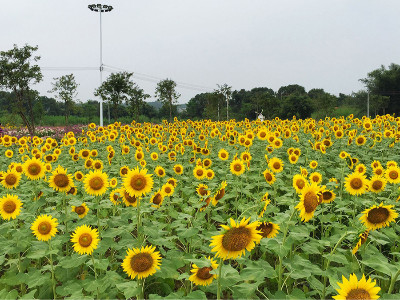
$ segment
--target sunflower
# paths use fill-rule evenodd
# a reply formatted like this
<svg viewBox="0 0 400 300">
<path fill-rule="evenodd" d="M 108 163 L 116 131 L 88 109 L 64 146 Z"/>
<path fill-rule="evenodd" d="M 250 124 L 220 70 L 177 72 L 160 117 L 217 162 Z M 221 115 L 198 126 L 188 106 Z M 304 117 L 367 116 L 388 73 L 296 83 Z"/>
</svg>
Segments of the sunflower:
<svg viewBox="0 0 400 300">
<path fill-rule="evenodd" d="M 365 144 L 366 143 L 366 139 L 364 135 L 361 135 L 357 137 L 356 138 L 355 140 L 357 145 L 360 146 Z"/>
<path fill-rule="evenodd" d="M 382 166 L 379 166 L 373 169 L 373 174 L 379 176 L 384 176 L 384 170 Z"/>
<path fill-rule="evenodd" d="M 139 280 L 140 279 L 145 278 L 149 276 L 154 274 L 160 267 L 161 259 L 160 252 L 156 251 L 154 246 L 145 246 L 147 247 L 127 249 L 127 254 L 123 261 L 122 266 L 123 270 L 133 279 L 137 276 Z"/>
<path fill-rule="evenodd" d="M 303 189 L 309 184 L 306 178 L 300 174 L 296 174 L 293 178 L 293 186 L 298 194 L 300 194 Z"/>
<path fill-rule="evenodd" d="M 5 152 L 5 156 L 8 158 L 12 158 L 13 156 L 13 151 L 11 150 L 6 150 Z"/>
<path fill-rule="evenodd" d="M 198 195 L 202 197 L 207 196 L 211 193 L 210 192 L 208 189 L 208 186 L 204 184 L 200 183 L 197 187 L 196 191 Z"/>
<path fill-rule="evenodd" d="M 322 179 L 322 175 L 318 172 L 314 172 L 309 175 L 309 178 L 311 182 L 315 182 L 317 184 L 321 183 Z"/>
<path fill-rule="evenodd" d="M 73 185 L 74 185 L 72 177 L 72 175 L 66 173 L 68 171 L 59 165 L 52 173 L 52 174 L 49 179 L 49 186 L 53 188 L 55 191 L 64 192 L 68 192 Z"/>
<path fill-rule="evenodd" d="M 32 180 L 36 180 L 41 178 L 45 176 L 45 168 L 43 163 L 41 160 L 34 158 L 30 159 L 28 159 L 23 165 L 25 175 L 30 179 Z"/>
<path fill-rule="evenodd" d="M 231 173 L 237 176 L 239 176 L 245 172 L 245 167 L 242 161 L 243 160 L 238 159 L 234 159 L 231 163 L 230 165 L 230 169 Z"/>
<path fill-rule="evenodd" d="M 365 176 L 356 172 L 347 176 L 345 180 L 345 187 L 348 192 L 352 195 L 360 195 L 366 192 L 368 182 Z"/>
<path fill-rule="evenodd" d="M 197 165 L 193 170 L 193 174 L 196 179 L 201 180 L 206 176 L 205 173 L 206 170 L 201 165 Z"/>
<path fill-rule="evenodd" d="M 316 183 L 311 183 L 311 185 L 306 186 L 302 191 L 300 197 L 300 201 L 298 205 L 296 207 L 300 212 L 300 216 L 302 221 L 304 222 L 308 222 L 313 216 L 316 209 L 320 203 L 320 201 L 318 195 L 320 191 L 319 185 L 318 187 Z"/>
<path fill-rule="evenodd" d="M 174 165 L 173 169 L 174 171 L 177 175 L 181 175 L 183 172 L 183 166 L 179 164 L 175 165 Z"/>
<path fill-rule="evenodd" d="M 164 198 L 164 194 L 160 191 L 162 190 L 158 190 L 152 195 L 150 199 L 150 203 L 152 203 L 152 207 L 157 208 L 158 208 L 162 205 Z"/>
<path fill-rule="evenodd" d="M 111 191 L 109 198 L 111 202 L 115 205 L 118 205 L 120 203 L 120 199 L 121 199 L 124 192 L 124 190 L 122 189 L 115 189 Z"/>
<path fill-rule="evenodd" d="M 296 164 L 299 158 L 300 157 L 294 154 L 290 154 L 292 155 L 289 155 L 289 162 L 292 164 Z"/>
<path fill-rule="evenodd" d="M 315 169 L 318 165 L 318 162 L 314 160 L 310 162 L 309 165 L 311 169 Z"/>
<path fill-rule="evenodd" d="M 218 201 L 222 199 L 225 194 L 225 190 L 227 185 L 226 181 L 222 181 L 224 182 L 221 182 L 221 185 L 219 189 L 214 196 L 213 198 L 212 196 L 212 203 L 215 207 L 218 202 Z"/>
<path fill-rule="evenodd" d="M 117 178 L 113 177 L 114 178 L 111 178 L 109 182 L 109 186 L 112 188 L 115 188 L 117 186 L 118 182 Z"/>
<path fill-rule="evenodd" d="M 256 221 L 248 225 L 250 218 L 247 219 L 243 218 L 240 222 L 236 223 L 231 217 L 230 222 L 230 227 L 226 225 L 220 225 L 226 231 L 219 235 L 212 237 L 212 242 L 210 243 L 211 251 L 216 252 L 216 256 L 224 259 L 234 259 L 241 256 L 245 254 L 245 250 L 250 251 L 259 243 L 262 237 L 261 232 L 256 229 L 259 226 L 260 222 Z"/>
<path fill-rule="evenodd" d="M 280 227 L 279 225 L 271 222 L 264 222 L 262 223 L 255 229 L 261 232 L 260 235 L 261 233 L 262 238 L 273 238 L 278 234 Z"/>
<path fill-rule="evenodd" d="M 395 222 L 395 220 L 398 216 L 398 213 L 393 209 L 394 205 L 385 205 L 384 206 L 382 202 L 379 206 L 375 205 L 370 208 L 363 211 L 362 214 L 363 214 L 360 218 L 361 222 L 370 230 L 373 230 L 388 226 L 390 222 Z"/>
<path fill-rule="evenodd" d="M 172 185 L 173 184 L 167 183 L 162 186 L 161 191 L 165 196 L 171 196 L 173 194 L 174 190 L 174 186 Z"/>
<path fill-rule="evenodd" d="M 269 195 L 267 191 L 263 196 L 261 200 L 261 201 L 265 203 L 264 204 L 263 208 L 260 213 L 259 216 L 259 218 L 262 218 L 267 208 L 271 201 L 268 198 Z"/>
<path fill-rule="evenodd" d="M 281 159 L 277 158 L 278 157 L 274 157 L 270 159 L 268 163 L 269 168 L 275 173 L 278 173 L 283 171 L 283 167 L 284 165 Z"/>
<path fill-rule="evenodd" d="M 138 166 L 136 168 L 129 171 L 127 175 L 123 180 L 123 185 L 126 191 L 130 196 L 134 196 L 138 197 L 146 194 L 150 192 L 153 186 L 153 182 L 152 175 L 147 173 L 147 169 L 143 169 L 139 170 Z"/>
<path fill-rule="evenodd" d="M 19 184 L 21 178 L 21 174 L 19 173 L 14 169 L 10 169 L 6 171 L 8 172 L 3 173 L 1 183 L 5 188 L 9 189 L 16 188 Z"/>
<path fill-rule="evenodd" d="M 227 160 L 229 157 L 229 152 L 222 148 L 222 149 L 219 150 L 218 155 L 219 159 L 222 160 Z"/>
<path fill-rule="evenodd" d="M 393 183 L 395 184 L 400 183 L 400 168 L 396 165 L 391 165 L 393 166 L 389 166 L 385 172 L 385 176 L 386 178 L 389 183 Z"/>
<path fill-rule="evenodd" d="M 150 156 L 153 161 L 158 160 L 158 154 L 156 152 L 152 152 Z"/>
<path fill-rule="evenodd" d="M 89 209 L 85 203 L 81 203 L 83 204 L 79 206 L 72 206 L 72 212 L 74 212 L 80 217 L 78 218 L 82 218 L 86 216 L 89 210 Z"/>
<path fill-rule="evenodd" d="M 11 195 L 7 194 L 7 195 L 0 198 L 0 211 L 1 217 L 5 220 L 15 219 L 20 213 L 20 210 L 23 204 L 22 203 L 19 199 L 17 195 Z"/>
<path fill-rule="evenodd" d="M 126 177 L 126 175 L 127 175 L 129 171 L 129 167 L 125 165 L 120 168 L 120 172 L 119 172 L 121 177 Z"/>
<path fill-rule="evenodd" d="M 212 180 L 214 178 L 215 174 L 215 173 L 212 169 L 208 169 L 208 171 L 207 169 L 205 174 L 207 175 L 205 176 L 208 180 Z"/>
<path fill-rule="evenodd" d="M 165 176 L 166 174 L 164 168 L 161 166 L 157 166 L 154 171 L 154 172 L 156 175 L 156 176 L 160 177 L 160 178 Z"/>
<path fill-rule="evenodd" d="M 352 250 L 352 254 L 354 255 L 358 250 L 367 240 L 369 234 L 369 230 L 367 228 L 367 230 L 359 235 L 359 239 L 356 245 Z"/>
<path fill-rule="evenodd" d="M 336 197 L 336 194 L 332 191 L 328 189 L 323 188 L 319 195 L 321 203 L 329 203 L 333 202 Z"/>
<path fill-rule="evenodd" d="M 76 195 L 77 193 L 77 188 L 75 186 L 71 186 L 71 188 L 65 193 L 68 195 Z"/>
<path fill-rule="evenodd" d="M 93 168 L 96 170 L 102 170 L 104 166 L 103 167 L 103 162 L 101 160 L 97 159 L 98 160 L 94 160 L 92 164 Z"/>
<path fill-rule="evenodd" d="M 375 193 L 378 193 L 384 190 L 386 186 L 387 181 L 386 180 L 384 177 L 375 175 L 369 180 L 368 185 L 368 190 Z"/>
<path fill-rule="evenodd" d="M 97 229 L 92 229 L 90 226 L 84 225 L 77 227 L 71 236 L 71 241 L 73 244 L 74 251 L 80 254 L 92 254 L 95 249 L 96 249 L 100 240 L 99 238 L 99 234 Z"/>
<path fill-rule="evenodd" d="M 193 264 L 191 271 L 191 273 L 193 273 L 189 278 L 190 281 L 197 285 L 201 285 L 205 286 L 210 285 L 215 278 L 217 278 L 217 274 L 210 274 L 211 271 L 216 271 L 219 265 L 210 257 L 206 258 L 209 262 L 209 266 L 202 267 L 200 268 L 195 264 Z"/>
<path fill-rule="evenodd" d="M 340 289 L 336 289 L 339 295 L 333 296 L 333 299 L 337 300 L 354 299 L 378 299 L 379 297 L 378 292 L 381 290 L 380 287 L 375 286 L 377 281 L 373 281 L 370 277 L 367 281 L 364 274 L 363 275 L 359 282 L 355 274 L 351 274 L 348 281 L 343 275 L 342 278 L 342 283 L 338 282 L 337 283 Z"/>
<path fill-rule="evenodd" d="M 132 196 L 124 189 L 122 189 L 122 199 L 125 205 L 128 206 L 136 207 L 138 203 L 138 197 L 136 196 Z"/>
<path fill-rule="evenodd" d="M 54 237 L 58 231 L 57 228 L 58 223 L 56 218 L 52 218 L 52 216 L 46 215 L 41 215 L 36 218 L 36 219 L 30 228 L 33 232 L 37 239 L 43 241 L 47 241 Z"/>
<path fill-rule="evenodd" d="M 74 178 L 78 181 L 82 181 L 84 177 L 84 174 L 80 171 L 76 171 L 74 174 Z"/>
<path fill-rule="evenodd" d="M 271 186 L 276 180 L 275 174 L 271 171 L 272 170 L 267 169 L 263 172 L 264 177 L 267 183 L 268 182 Z"/>
<path fill-rule="evenodd" d="M 96 196 L 103 195 L 107 190 L 109 184 L 108 181 L 108 177 L 107 173 L 104 173 L 99 170 L 94 170 L 96 171 L 90 171 L 90 173 L 85 175 L 84 182 L 85 190 L 87 194 Z"/>
</svg>

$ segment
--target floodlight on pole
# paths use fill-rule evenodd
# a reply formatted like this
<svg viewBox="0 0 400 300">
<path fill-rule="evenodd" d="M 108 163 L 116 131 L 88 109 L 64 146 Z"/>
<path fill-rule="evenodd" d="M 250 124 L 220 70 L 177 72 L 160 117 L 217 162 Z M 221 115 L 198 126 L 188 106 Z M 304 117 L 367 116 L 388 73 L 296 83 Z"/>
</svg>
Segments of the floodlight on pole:
<svg viewBox="0 0 400 300">
<path fill-rule="evenodd" d="M 100 86 L 102 83 L 102 73 L 103 69 L 102 54 L 102 13 L 109 12 L 113 9 L 113 7 L 109 5 L 95 4 L 90 4 L 92 5 L 88 5 L 88 7 L 91 11 L 98 12 L 99 12 L 100 18 L 100 69 L 99 67 L 100 73 Z M 101 97 L 100 98 L 100 126 L 103 126 L 103 101 Z"/>
</svg>

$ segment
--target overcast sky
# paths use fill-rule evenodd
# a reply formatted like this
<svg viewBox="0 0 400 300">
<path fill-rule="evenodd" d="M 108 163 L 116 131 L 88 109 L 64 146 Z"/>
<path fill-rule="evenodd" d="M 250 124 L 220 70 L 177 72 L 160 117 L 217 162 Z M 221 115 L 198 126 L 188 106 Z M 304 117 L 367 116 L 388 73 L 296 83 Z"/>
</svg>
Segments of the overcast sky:
<svg viewBox="0 0 400 300">
<path fill-rule="evenodd" d="M 185 103 L 198 93 L 216 88 L 216 84 L 226 83 L 237 90 L 258 87 L 268 87 L 277 91 L 282 85 L 297 84 L 304 86 L 307 91 L 313 88 L 321 88 L 330 93 L 337 95 L 341 92 L 347 94 L 364 88 L 358 80 L 383 64 L 400 63 L 399 13 L 400 0 L 325 0 L 196 0 L 110 0 L 102 3 L 111 5 L 115 8 L 109 13 L 102 14 L 103 36 L 103 63 L 107 66 L 135 72 L 135 82 L 153 97 L 156 84 L 160 79 L 170 78 L 180 83 L 177 91 L 181 93 L 180 103 Z M 34 87 L 43 95 L 47 95 L 54 77 L 74 73 L 80 86 L 78 98 L 83 101 L 94 99 L 93 90 L 99 86 L 100 76 L 98 70 L 71 70 L 72 67 L 99 67 L 99 14 L 88 10 L 88 4 L 101 3 L 82 0 L 15 0 L 2 2 L 0 17 L 1 31 L 0 50 L 9 50 L 16 44 L 21 47 L 25 44 L 38 45 L 41 58 L 39 64 L 43 69 L 44 81 Z M 111 73 L 103 71 L 103 80 Z M 66 68 L 55 71 L 44 68 L 51 68 Z"/>
</svg>

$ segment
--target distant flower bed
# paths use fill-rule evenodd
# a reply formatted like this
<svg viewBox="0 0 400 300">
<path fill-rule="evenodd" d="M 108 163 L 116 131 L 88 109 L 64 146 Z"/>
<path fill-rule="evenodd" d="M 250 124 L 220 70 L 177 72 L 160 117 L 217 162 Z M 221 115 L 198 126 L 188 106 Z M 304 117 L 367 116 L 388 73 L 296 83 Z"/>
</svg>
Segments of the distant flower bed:
<svg viewBox="0 0 400 300">
<path fill-rule="evenodd" d="M 35 134 L 36 136 L 45 138 L 50 137 L 59 140 L 63 138 L 65 133 L 70 131 L 77 135 L 81 134 L 82 130 L 87 125 L 71 125 L 66 128 L 63 126 L 37 126 L 35 129 Z M 19 138 L 23 136 L 29 136 L 29 130 L 25 127 L 5 126 L 3 129 L 3 134 L 5 134 Z"/>
</svg>

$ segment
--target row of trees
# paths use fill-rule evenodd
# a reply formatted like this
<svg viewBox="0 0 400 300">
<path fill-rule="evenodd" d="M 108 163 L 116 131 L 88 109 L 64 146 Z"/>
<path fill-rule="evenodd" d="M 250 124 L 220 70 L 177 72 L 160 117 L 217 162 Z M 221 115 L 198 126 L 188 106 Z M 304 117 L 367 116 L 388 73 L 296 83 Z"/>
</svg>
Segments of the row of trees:
<svg viewBox="0 0 400 300">
<path fill-rule="evenodd" d="M 349 95 L 341 94 L 336 96 L 326 92 L 322 89 L 312 89 L 307 92 L 304 87 L 296 84 L 283 86 L 276 91 L 266 87 L 255 88 L 249 91 L 245 90 L 232 91 L 231 87 L 226 84 L 220 85 L 212 92 L 198 94 L 187 103 L 185 111 L 178 113 L 176 105 L 177 101 L 180 96 L 176 89 L 176 83 L 170 79 L 166 79 L 159 82 L 155 90 L 155 96 L 162 105 L 158 112 L 144 101 L 150 97 L 132 79 L 133 73 L 125 72 L 113 73 L 95 90 L 94 95 L 99 97 L 111 106 L 113 121 L 125 117 L 138 120 L 140 116 L 145 116 L 150 119 L 154 118 L 165 118 L 169 116 L 170 121 L 175 116 L 183 118 L 220 120 L 232 118 L 239 119 L 247 118 L 254 119 L 261 112 L 268 120 L 275 117 L 288 118 L 295 116 L 302 119 L 312 116 L 317 118 L 350 113 L 366 114 L 367 97 L 369 101 L 371 114 L 400 113 L 400 66 L 392 63 L 387 69 L 383 66 L 367 74 L 367 78 L 359 80 L 365 84 L 366 89 Z M 0 86 L 6 91 L 0 92 L 0 109 L 6 110 L 10 113 L 17 113 L 32 135 L 35 131 L 35 124 L 43 114 L 58 115 L 64 115 L 66 126 L 71 115 L 79 116 L 83 115 L 93 117 L 99 114 L 98 102 L 90 100 L 80 103 L 77 99 L 77 89 L 79 85 L 72 74 L 55 78 L 50 91 L 59 102 L 54 99 L 39 95 L 31 86 L 41 81 L 43 76 L 37 63 L 40 57 L 33 54 L 39 48 L 26 45 L 20 49 L 15 44 L 13 49 L 0 52 Z"/>
</svg>

